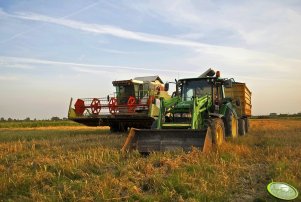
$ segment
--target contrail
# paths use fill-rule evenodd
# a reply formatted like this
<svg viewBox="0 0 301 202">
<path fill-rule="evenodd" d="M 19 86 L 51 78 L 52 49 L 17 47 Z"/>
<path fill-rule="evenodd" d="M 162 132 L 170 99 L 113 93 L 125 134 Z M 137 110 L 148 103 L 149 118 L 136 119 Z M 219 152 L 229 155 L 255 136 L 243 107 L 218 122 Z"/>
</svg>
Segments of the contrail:
<svg viewBox="0 0 301 202">
<path fill-rule="evenodd" d="M 44 25 L 39 25 L 35 27 L 27 30 L 25 31 L 20 32 L 12 36 L 11 37 L 4 40 L 0 41 L 0 43 L 5 43 L 10 41 L 14 39 L 22 36 L 35 30 L 37 30 L 37 29 L 42 27 Z M 65 19 L 76 15 L 80 13 L 93 7 L 94 7 L 99 4 L 98 0 L 97 2 L 90 4 L 82 8 L 67 15 L 61 17 L 58 19 Z M 12 17 L 16 17 L 13 15 L 5 13 L 4 15 Z"/>
<path fill-rule="evenodd" d="M 148 71 L 163 72 L 167 72 L 188 73 L 197 73 L 194 71 L 186 71 L 175 69 L 171 69 L 167 67 L 163 68 L 147 68 L 143 67 L 125 66 L 112 65 L 94 64 L 85 64 L 81 63 L 65 62 L 61 61 L 45 60 L 30 58 L 9 57 L 1 57 L 0 55 L 0 63 L 2 67 L 8 66 L 6 67 L 12 66 L 17 67 L 19 63 L 19 65 L 29 64 L 32 65 L 38 64 L 49 65 L 59 65 L 69 67 L 76 71 L 83 71 L 83 67 L 87 68 L 91 68 L 114 69 L 120 69 L 133 70 Z M 85 71 L 92 71 L 100 71 L 96 69 L 90 69 Z"/>
</svg>

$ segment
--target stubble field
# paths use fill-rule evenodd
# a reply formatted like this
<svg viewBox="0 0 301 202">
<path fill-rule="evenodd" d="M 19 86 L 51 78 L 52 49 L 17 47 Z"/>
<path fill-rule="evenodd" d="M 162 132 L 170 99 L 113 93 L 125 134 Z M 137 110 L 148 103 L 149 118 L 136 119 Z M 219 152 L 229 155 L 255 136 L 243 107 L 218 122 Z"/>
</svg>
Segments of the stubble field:
<svg viewBox="0 0 301 202">
<path fill-rule="evenodd" d="M 291 184 L 301 191 L 301 120 L 251 120 L 251 129 L 248 134 L 235 140 L 229 140 L 218 150 L 205 154 L 197 150 L 186 153 L 182 151 L 151 154 L 147 157 L 143 157 L 137 152 L 121 153 L 120 148 L 126 138 L 126 134 L 110 134 L 107 127 L 91 128 L 76 125 L 26 128 L 0 126 L 0 201 L 7 201 L 146 201 L 276 201 L 266 191 L 266 185 L 272 181 L 281 181 Z M 296 201 L 301 201 L 300 195 Z"/>
</svg>

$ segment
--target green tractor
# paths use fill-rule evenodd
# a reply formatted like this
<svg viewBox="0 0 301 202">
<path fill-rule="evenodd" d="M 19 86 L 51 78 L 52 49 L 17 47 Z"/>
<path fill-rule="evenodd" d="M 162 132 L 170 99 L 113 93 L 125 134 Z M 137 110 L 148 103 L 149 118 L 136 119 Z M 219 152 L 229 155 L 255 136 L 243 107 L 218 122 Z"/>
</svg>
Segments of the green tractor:
<svg viewBox="0 0 301 202">
<path fill-rule="evenodd" d="M 170 99 L 160 98 L 159 106 L 159 114 L 151 129 L 131 129 L 122 149 L 124 151 L 128 149 L 136 149 L 142 153 L 147 153 L 155 151 L 167 151 L 181 149 L 188 151 L 195 147 L 206 151 L 210 150 L 212 146 L 220 146 L 224 141 L 226 137 L 236 138 L 239 134 L 243 135 L 249 127 L 248 117 L 251 115 L 251 105 L 250 101 L 251 93 L 244 84 L 243 92 L 238 92 L 237 90 L 241 83 L 237 83 L 232 79 L 226 79 L 220 78 L 220 71 L 215 72 L 211 69 L 209 69 L 197 78 L 192 78 L 182 79 L 175 82 L 176 86 L 176 90 Z M 165 83 L 165 90 L 169 89 L 169 83 Z M 227 91 L 227 96 L 224 89 L 232 89 Z M 240 97 L 246 95 L 247 97 Z"/>
</svg>

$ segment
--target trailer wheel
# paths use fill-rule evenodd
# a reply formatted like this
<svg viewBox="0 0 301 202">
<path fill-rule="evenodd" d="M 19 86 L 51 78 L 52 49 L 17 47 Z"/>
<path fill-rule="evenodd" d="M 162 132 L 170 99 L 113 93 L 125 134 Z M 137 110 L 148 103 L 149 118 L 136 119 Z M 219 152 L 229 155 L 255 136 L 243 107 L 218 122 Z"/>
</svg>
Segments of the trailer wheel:
<svg viewBox="0 0 301 202">
<path fill-rule="evenodd" d="M 245 133 L 248 133 L 249 131 L 250 126 L 248 117 L 247 117 L 243 120 L 245 120 Z"/>
<path fill-rule="evenodd" d="M 232 111 L 228 109 L 226 112 L 225 117 L 225 130 L 226 136 L 228 136 L 234 139 L 235 138 L 237 138 L 238 134 L 238 122 L 234 115 Z"/>
<path fill-rule="evenodd" d="M 218 118 L 217 119 L 213 119 L 210 125 L 210 127 L 212 134 L 212 139 L 213 145 L 217 146 L 217 147 L 221 145 L 224 141 L 225 137 L 225 131 L 224 124 L 222 120 L 223 119 Z"/>
<path fill-rule="evenodd" d="M 243 134 L 244 136 L 246 132 L 245 127 L 245 120 L 242 118 L 238 120 L 238 129 L 239 135 L 243 136 Z"/>
</svg>

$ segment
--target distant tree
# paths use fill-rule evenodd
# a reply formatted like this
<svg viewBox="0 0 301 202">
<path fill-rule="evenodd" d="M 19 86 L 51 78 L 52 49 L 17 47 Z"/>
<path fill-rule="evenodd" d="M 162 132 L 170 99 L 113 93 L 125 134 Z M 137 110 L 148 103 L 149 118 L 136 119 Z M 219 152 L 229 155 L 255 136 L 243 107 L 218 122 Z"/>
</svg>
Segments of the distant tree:
<svg viewBox="0 0 301 202">
<path fill-rule="evenodd" d="M 28 117 L 23 120 L 25 121 L 30 121 L 30 118 Z"/>
<path fill-rule="evenodd" d="M 51 121 L 57 121 L 62 120 L 58 117 L 53 117 L 52 116 Z"/>
<path fill-rule="evenodd" d="M 65 121 L 69 119 L 65 117 L 61 120 L 64 120 Z"/>
<path fill-rule="evenodd" d="M 4 117 L 1 117 L 0 121 L 3 122 L 5 121 Z"/>
<path fill-rule="evenodd" d="M 8 118 L 9 123 L 10 122 L 14 120 L 12 118 Z"/>
</svg>

